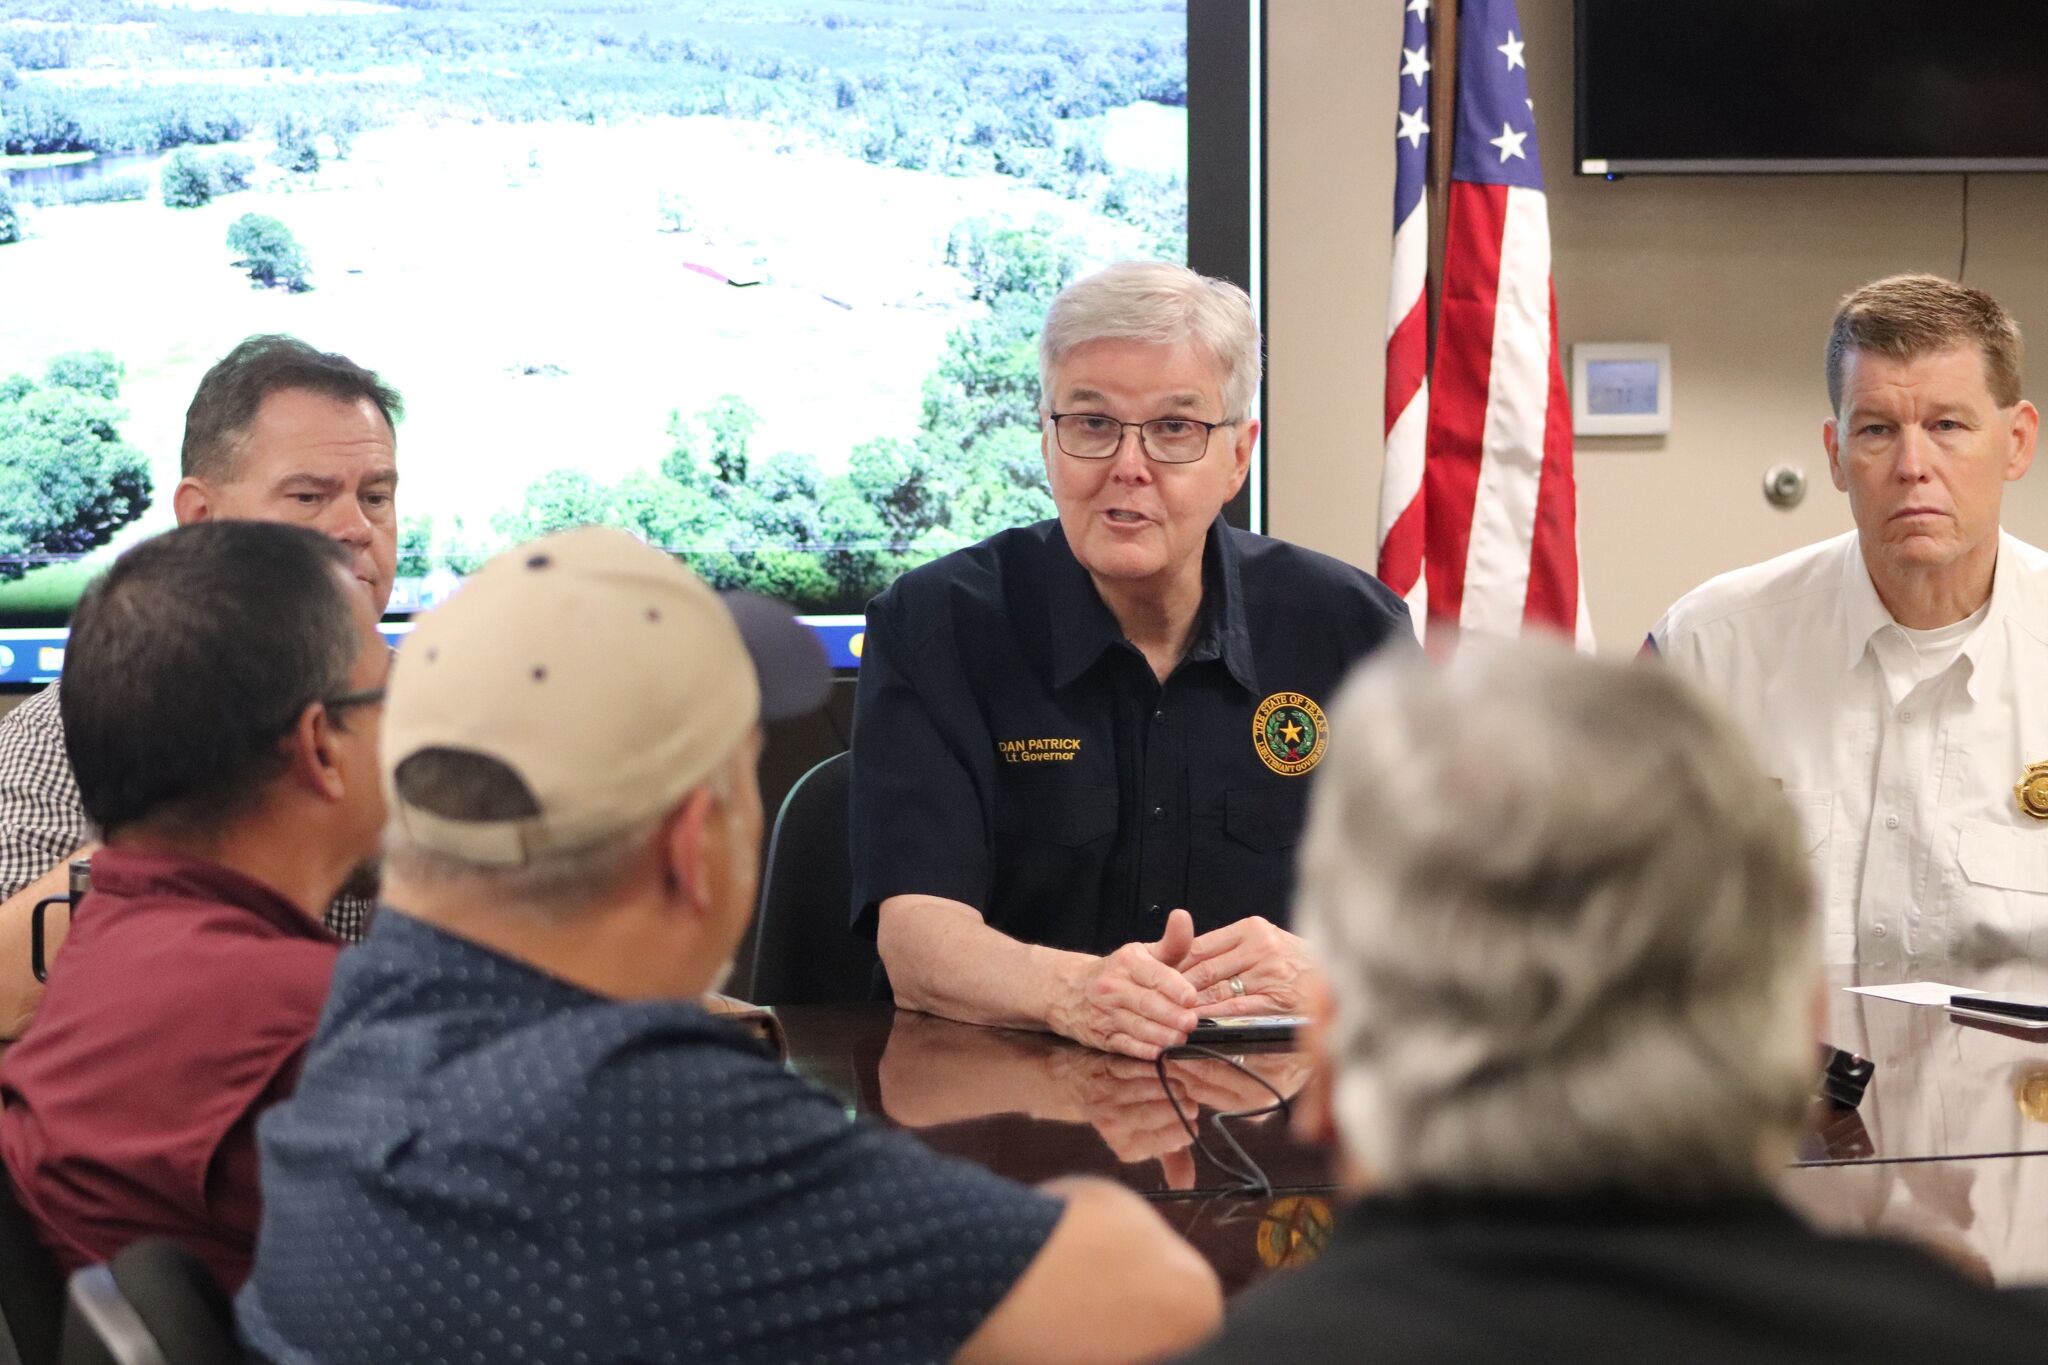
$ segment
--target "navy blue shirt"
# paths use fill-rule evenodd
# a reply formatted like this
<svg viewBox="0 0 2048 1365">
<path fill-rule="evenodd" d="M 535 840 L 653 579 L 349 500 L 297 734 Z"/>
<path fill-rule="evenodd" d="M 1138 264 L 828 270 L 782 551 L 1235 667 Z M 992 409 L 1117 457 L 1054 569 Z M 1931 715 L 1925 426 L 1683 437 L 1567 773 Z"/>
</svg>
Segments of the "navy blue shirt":
<svg viewBox="0 0 2048 1365">
<path fill-rule="evenodd" d="M 907 573 L 869 605 L 855 720 L 852 835 L 855 931 L 872 935 L 878 903 L 895 894 L 928 894 L 969 904 L 999 931 L 1026 941 L 1097 954 L 1159 935 L 1171 908 L 1187 907 L 1201 933 L 1255 914 L 1285 925 L 1309 778 L 1330 742 L 1325 709 L 1351 666 L 1384 643 L 1414 646 L 1405 605 L 1377 579 L 1337 560 L 1230 527 L 1218 518 L 1205 544 L 1203 613 L 1191 648 L 1162 686 L 1100 597 L 1055 520 L 1005 532 Z"/>
<path fill-rule="evenodd" d="M 910 1138 L 852 1122 L 838 1100 L 787 1071 L 741 1031 L 690 1004 L 606 1000 L 388 908 L 359 947 L 344 955 L 294 1099 L 271 1110 L 259 1126 L 265 1199 L 255 1270 L 236 1306 L 246 1341 L 262 1357 L 295 1365 L 451 1365 L 455 1363 L 947 1361 L 1033 1260 L 1062 1212 L 1059 1202 L 967 1164 L 934 1156 Z"/>
</svg>

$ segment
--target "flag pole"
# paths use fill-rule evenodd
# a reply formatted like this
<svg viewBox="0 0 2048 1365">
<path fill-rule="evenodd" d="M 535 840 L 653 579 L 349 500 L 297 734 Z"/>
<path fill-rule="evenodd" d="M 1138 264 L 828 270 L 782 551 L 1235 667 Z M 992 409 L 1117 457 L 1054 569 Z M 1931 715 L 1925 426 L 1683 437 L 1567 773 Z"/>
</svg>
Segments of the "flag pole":
<svg viewBox="0 0 2048 1365">
<path fill-rule="evenodd" d="M 1433 373 L 1439 324 L 1447 233 L 1447 221 L 1457 103 L 1458 0 L 1436 0 L 1430 7 L 1431 21 L 1430 153 L 1426 196 L 1429 218 L 1429 264 L 1426 287 L 1428 326 L 1428 370 Z"/>
</svg>

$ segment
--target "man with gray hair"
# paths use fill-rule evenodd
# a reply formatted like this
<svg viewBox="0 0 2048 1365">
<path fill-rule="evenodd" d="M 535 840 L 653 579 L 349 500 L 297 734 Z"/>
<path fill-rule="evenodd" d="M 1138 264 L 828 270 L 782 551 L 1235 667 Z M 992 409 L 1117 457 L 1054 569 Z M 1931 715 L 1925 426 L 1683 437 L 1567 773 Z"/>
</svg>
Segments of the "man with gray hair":
<svg viewBox="0 0 2048 1365">
<path fill-rule="evenodd" d="M 1402 602 L 1361 569 L 1229 526 L 1220 512 L 1245 483 L 1260 427 L 1250 408 L 1260 373 L 1260 334 L 1244 291 L 1174 264 L 1124 262 L 1072 283 L 1054 301 L 1040 339 L 1042 454 L 1058 518 L 1002 533 L 908 573 L 869 606 L 854 732 L 854 929 L 875 936 L 898 1005 L 975 1023 L 1049 1030 L 1102 1049 L 1148 1058 L 1185 1040 L 1201 1015 L 1290 1013 L 1302 1002 L 1307 959 L 1284 925 L 1307 783 L 1330 741 L 1323 706 L 1350 665 L 1387 642 L 1413 644 Z"/>
<path fill-rule="evenodd" d="M 2021 395 L 2021 335 L 2013 319 L 1989 294 L 1931 275 L 1899 275 L 1862 286 L 1840 302 L 1824 356 L 1830 415 L 1821 429 L 1834 486 L 1846 492 L 1855 531 L 1713 579 L 1679 600 L 1653 630 L 1650 647 L 1725 699 L 1748 728 L 1799 817 L 1822 903 L 1826 961 L 1860 966 L 1879 980 L 1964 979 L 1973 967 L 2048 954 L 2048 656 L 2048 554 L 2001 530 L 2002 495 L 2032 464 L 2040 415 Z"/>
<path fill-rule="evenodd" d="M 1319 1260 L 1248 1295 L 1199 1365 L 1263 1361 L 1465 1365 L 1475 1361 L 1897 1362 L 2035 1359 L 2048 1332 L 2048 1308 L 1985 1287 L 1899 1243 L 1822 1236 L 1773 1197 L 1769 1173 L 1790 1158 L 1818 1071 L 1812 1022 L 1821 981 L 1809 880 L 1794 819 L 1733 726 L 1672 671 L 1579 659 L 1560 646 L 1519 643 L 1468 647 L 1442 671 L 1405 661 L 1368 666 L 1335 705 L 1337 744 L 1312 802 L 1296 913 L 1328 983 L 1310 1039 L 1325 1065 L 1297 1111 L 1298 1124 L 1337 1143 L 1355 1196 Z"/>
<path fill-rule="evenodd" d="M 896 1362 L 1116 1362 L 1155 1358 L 1200 1340 L 1221 1313 L 1216 1276 L 1133 1192 L 1095 1180 L 1028 1189 L 862 1122 L 701 1002 L 728 969 L 753 912 L 763 814 L 755 774 L 763 723 L 821 703 L 830 679 L 815 638 L 772 602 L 716 594 L 670 557 L 615 531 L 585 527 L 505 552 L 421 621 L 397 658 L 383 733 L 387 901 L 363 945 L 344 956 L 296 1098 L 260 1130 L 267 1202 L 255 1272 L 238 1308 L 249 1343 L 262 1359 L 360 1365 L 399 1361 L 781 1362 L 850 1359 Z"/>
</svg>

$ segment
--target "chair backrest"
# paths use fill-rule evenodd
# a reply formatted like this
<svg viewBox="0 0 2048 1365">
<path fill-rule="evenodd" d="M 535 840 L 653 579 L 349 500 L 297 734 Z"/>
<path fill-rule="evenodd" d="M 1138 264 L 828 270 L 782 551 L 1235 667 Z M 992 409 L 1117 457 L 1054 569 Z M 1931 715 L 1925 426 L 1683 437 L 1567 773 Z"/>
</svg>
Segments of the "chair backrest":
<svg viewBox="0 0 2048 1365">
<path fill-rule="evenodd" d="M 63 1333 L 62 1365 L 242 1365 L 246 1358 L 236 1335 L 231 1305 L 223 1289 L 200 1259 L 174 1242 L 161 1237 L 145 1239 L 126 1248 L 110 1264 L 84 1268 L 71 1277 Z"/>
<path fill-rule="evenodd" d="M 59 1335 L 64 1309 L 64 1284 L 58 1266 L 37 1235 L 32 1219 L 20 1204 L 9 1176 L 0 1168 L 0 1321 L 4 1321 L 4 1331 L 0 1331 L 0 1365 L 54 1365 L 58 1358 Z"/>
<path fill-rule="evenodd" d="M 777 816 L 770 839 L 754 932 L 753 972 L 745 996 L 756 1003 L 773 1005 L 860 1001 L 869 999 L 878 958 L 872 942 L 855 937 L 850 928 L 851 871 L 849 845 L 851 754 L 842 752 L 814 766 L 791 788 Z"/>
</svg>

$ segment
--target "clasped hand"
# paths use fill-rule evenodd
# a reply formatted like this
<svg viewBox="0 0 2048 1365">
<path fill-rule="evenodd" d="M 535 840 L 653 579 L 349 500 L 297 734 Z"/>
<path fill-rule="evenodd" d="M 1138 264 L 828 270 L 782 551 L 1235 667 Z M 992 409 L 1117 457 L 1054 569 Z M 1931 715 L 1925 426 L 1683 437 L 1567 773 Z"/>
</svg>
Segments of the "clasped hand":
<svg viewBox="0 0 2048 1365">
<path fill-rule="evenodd" d="M 1049 1020 L 1054 1031 L 1095 1048 L 1148 1060 L 1185 1041 L 1201 1016 L 1296 1013 L 1306 1004 L 1302 978 L 1312 970 L 1302 941 L 1262 917 L 1250 917 L 1198 937 L 1194 935 L 1192 919 L 1184 909 L 1174 909 L 1160 941 L 1127 944 L 1072 974 Z M 1241 994 L 1230 982 L 1242 983 Z"/>
</svg>

